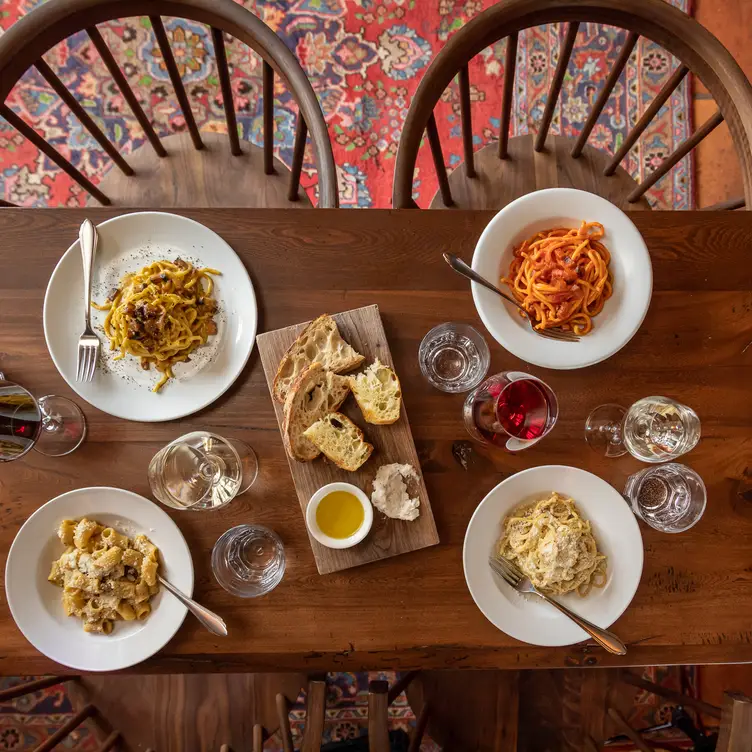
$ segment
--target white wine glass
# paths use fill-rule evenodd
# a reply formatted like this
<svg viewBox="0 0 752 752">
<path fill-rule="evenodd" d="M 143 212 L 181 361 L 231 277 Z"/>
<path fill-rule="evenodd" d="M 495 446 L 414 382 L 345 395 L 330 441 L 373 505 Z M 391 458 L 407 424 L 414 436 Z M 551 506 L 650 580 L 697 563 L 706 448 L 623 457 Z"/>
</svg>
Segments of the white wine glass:
<svg viewBox="0 0 752 752">
<path fill-rule="evenodd" d="M 195 431 L 180 437 L 164 447 L 155 455 L 149 466 L 148 475 L 152 493 L 162 503 L 175 509 L 186 510 L 204 510 L 221 508 L 249 489 L 256 479 L 258 472 L 258 460 L 252 448 L 244 442 L 236 439 L 228 439 L 207 431 Z"/>
<path fill-rule="evenodd" d="M 695 447 L 700 437 L 700 420 L 694 410 L 669 398 L 660 396 L 650 396 L 637 401 L 627 409 L 617 404 L 607 404 L 596 407 L 588 416 L 585 427 L 585 438 L 591 448 L 607 457 L 618 457 L 627 453 L 644 462 L 657 463 L 676 459 Z"/>
<path fill-rule="evenodd" d="M 6 379 L 0 371 L 0 463 L 19 459 L 33 449 L 46 456 L 62 456 L 70 453 L 80 446 L 86 435 L 86 422 L 82 411 L 75 403 L 65 397 L 49 395 L 37 399 L 23 387 Z"/>
</svg>

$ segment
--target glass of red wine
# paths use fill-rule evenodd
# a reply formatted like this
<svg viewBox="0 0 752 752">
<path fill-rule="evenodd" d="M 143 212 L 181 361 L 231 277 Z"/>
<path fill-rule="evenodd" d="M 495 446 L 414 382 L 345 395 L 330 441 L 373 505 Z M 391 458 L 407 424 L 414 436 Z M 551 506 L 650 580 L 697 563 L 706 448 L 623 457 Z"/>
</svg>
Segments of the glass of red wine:
<svg viewBox="0 0 752 752">
<path fill-rule="evenodd" d="M 50 395 L 36 400 L 31 393 L 19 385 L 6 380 L 0 371 L 0 463 L 19 459 L 32 449 L 49 456 L 62 456 L 75 450 L 82 442 L 86 433 L 86 423 L 83 413 L 75 403 L 65 397 Z"/>
<path fill-rule="evenodd" d="M 464 404 L 463 414 L 466 427 L 472 437 L 482 443 L 491 444 L 513 451 L 525 449 L 536 443 L 550 432 L 558 416 L 558 403 L 554 392 L 540 379 L 522 372 L 506 371 L 490 377 L 469 394 Z"/>
</svg>

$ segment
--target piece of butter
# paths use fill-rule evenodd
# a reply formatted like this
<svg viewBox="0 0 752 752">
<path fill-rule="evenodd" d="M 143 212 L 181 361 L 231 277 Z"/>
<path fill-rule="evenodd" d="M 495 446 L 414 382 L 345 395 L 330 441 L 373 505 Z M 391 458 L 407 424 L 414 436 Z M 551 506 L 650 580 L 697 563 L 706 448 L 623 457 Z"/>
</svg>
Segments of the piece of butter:
<svg viewBox="0 0 752 752">
<path fill-rule="evenodd" d="M 408 464 L 391 463 L 380 467 L 373 482 L 372 504 L 385 515 L 391 518 L 409 521 L 415 520 L 420 514 L 420 498 L 411 498 L 407 491 L 406 482 L 410 481 L 419 482 L 419 478 L 414 468 Z"/>
</svg>

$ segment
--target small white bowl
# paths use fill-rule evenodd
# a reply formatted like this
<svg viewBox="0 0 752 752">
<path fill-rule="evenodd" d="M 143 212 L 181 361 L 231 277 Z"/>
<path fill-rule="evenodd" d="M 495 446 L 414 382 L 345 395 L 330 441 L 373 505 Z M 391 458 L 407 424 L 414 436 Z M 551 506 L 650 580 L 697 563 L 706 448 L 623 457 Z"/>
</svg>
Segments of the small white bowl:
<svg viewBox="0 0 752 752">
<path fill-rule="evenodd" d="M 334 482 L 326 485 L 319 489 L 311 498 L 306 510 L 306 521 L 309 532 L 318 542 L 327 547 L 335 549 L 344 549 L 354 546 L 362 541 L 368 534 L 373 524 L 373 507 L 367 495 L 359 488 L 352 484 L 341 482 Z M 347 538 L 332 538 L 321 531 L 316 519 L 316 513 L 319 505 L 323 498 L 335 491 L 344 491 L 353 494 L 360 502 L 364 511 L 364 518 L 363 522 L 356 532 Z"/>
</svg>

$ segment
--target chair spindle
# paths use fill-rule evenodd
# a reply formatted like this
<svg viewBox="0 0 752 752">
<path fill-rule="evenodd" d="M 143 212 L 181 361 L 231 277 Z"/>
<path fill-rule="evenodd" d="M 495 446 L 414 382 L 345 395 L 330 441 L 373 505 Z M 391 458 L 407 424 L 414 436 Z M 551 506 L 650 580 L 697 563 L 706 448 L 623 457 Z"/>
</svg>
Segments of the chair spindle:
<svg viewBox="0 0 752 752">
<path fill-rule="evenodd" d="M 33 751 L 36 752 L 49 752 L 52 750 L 73 731 L 77 728 L 87 719 L 94 715 L 96 711 L 93 705 L 88 704 L 71 718 L 59 729 Z"/>
<path fill-rule="evenodd" d="M 416 726 L 410 741 L 409 752 L 420 752 L 421 743 L 427 727 L 430 713 L 428 704 L 424 704 L 421 709 L 417 718 Z"/>
<path fill-rule="evenodd" d="M 466 172 L 467 178 L 476 178 L 476 172 L 474 167 L 473 148 L 473 143 L 469 73 L 468 64 L 460 68 L 458 77 L 459 83 L 461 125 Z"/>
<path fill-rule="evenodd" d="M 703 208 L 700 210 L 704 211 L 727 210 L 735 210 L 740 209 L 746 206 L 746 201 L 744 197 L 737 197 L 731 199 L 725 200 Z"/>
<path fill-rule="evenodd" d="M 629 32 L 624 44 L 607 78 L 603 88 L 593 106 L 586 122 L 571 152 L 572 158 L 578 158 L 581 154 L 596 123 L 611 94 L 639 39 L 639 35 L 635 32 Z"/>
<path fill-rule="evenodd" d="M 713 115 L 707 121 L 686 140 L 675 149 L 659 166 L 656 170 L 652 173 L 629 194 L 627 198 L 628 202 L 633 203 L 639 200 L 647 190 L 651 187 L 692 150 L 723 121 L 723 116 L 719 110 Z"/>
<path fill-rule="evenodd" d="M 104 39 L 95 25 L 86 29 L 87 34 L 91 40 L 113 79 L 127 102 L 132 112 L 158 156 L 166 157 L 167 153 L 154 129 L 122 71 L 118 65 Z"/>
<path fill-rule="evenodd" d="M 253 728 L 253 736 L 252 740 L 253 746 L 253 752 L 263 752 L 263 729 L 261 725 L 255 724 Z"/>
<path fill-rule="evenodd" d="M 292 737 L 289 718 L 289 702 L 283 694 L 280 693 L 276 695 L 276 706 L 283 752 L 294 752 Z"/>
<path fill-rule="evenodd" d="M 204 148 L 190 105 L 184 86 L 171 49 L 164 25 L 160 16 L 149 16 L 161 53 L 189 131 L 194 146 L 198 151 Z"/>
<path fill-rule="evenodd" d="M 445 165 L 436 121 L 434 113 L 432 112 L 426 126 L 426 131 L 433 160 L 439 183 L 443 204 L 448 207 L 454 204 L 452 197 Z"/>
<path fill-rule="evenodd" d="M 688 67 L 682 65 L 677 69 L 652 102 L 626 137 L 624 141 L 604 171 L 604 177 L 613 175 L 618 166 L 659 111 L 680 84 L 689 71 Z"/>
<path fill-rule="evenodd" d="M 518 33 L 516 32 L 507 38 L 507 43 L 503 84 L 502 103 L 498 151 L 498 158 L 503 159 L 508 158 L 508 144 L 510 125 L 512 102 L 514 90 L 515 72 L 518 42 Z"/>
<path fill-rule="evenodd" d="M 264 171 L 266 175 L 270 175 L 274 173 L 273 153 L 273 145 L 274 123 L 273 113 L 274 101 L 274 72 L 272 67 L 264 60 L 262 71 L 263 83 L 262 95 L 263 103 L 263 131 Z"/>
<path fill-rule="evenodd" d="M 381 680 L 374 680 L 369 683 L 368 708 L 368 739 L 370 752 L 389 752 L 390 748 L 388 730 L 388 693 L 389 689 L 388 682 Z"/>
<path fill-rule="evenodd" d="M 234 104 L 224 41 L 223 32 L 212 26 L 211 31 L 222 95 L 232 156 L 241 156 L 242 152 L 239 140 Z"/>
<path fill-rule="evenodd" d="M 0 115 L 13 127 L 26 138 L 91 195 L 104 205 L 111 205 L 111 200 L 66 159 L 49 144 L 30 126 L 10 109 L 6 104 L 1 104 L 0 109 Z"/>
<path fill-rule="evenodd" d="M 110 752 L 115 746 L 121 738 L 119 732 L 113 731 L 105 740 L 99 748 L 98 746 L 97 752 Z"/>
<path fill-rule="evenodd" d="M 10 687 L 0 691 L 0 703 L 7 703 L 19 697 L 53 686 L 59 685 L 70 681 L 74 681 L 76 677 L 70 676 L 49 676 L 28 682 Z M 1 202 L 7 206 L 16 206 L 16 205 L 6 202 Z"/>
<path fill-rule="evenodd" d="M 118 149 L 108 138 L 82 106 L 45 61 L 41 57 L 35 64 L 35 68 L 91 135 L 112 159 L 119 168 L 125 175 L 130 176 L 134 174 L 133 170 L 120 153 Z"/>
<path fill-rule="evenodd" d="M 562 45 L 558 61 L 547 99 L 546 105 L 539 130 L 536 137 L 534 148 L 538 152 L 543 150 L 558 99 L 579 28 L 579 22 L 570 22 Z"/>
<path fill-rule="evenodd" d="M 611 706 L 608 710 L 608 714 L 616 724 L 620 732 L 628 737 L 635 746 L 641 752 L 655 752 L 654 748 L 648 745 L 642 738 L 629 724 L 623 715 L 616 709 Z"/>
<path fill-rule="evenodd" d="M 300 112 L 297 119 L 292 161 L 290 185 L 288 192 L 288 200 L 295 201 L 299 199 L 298 194 L 307 137 L 307 125 Z"/>
</svg>

